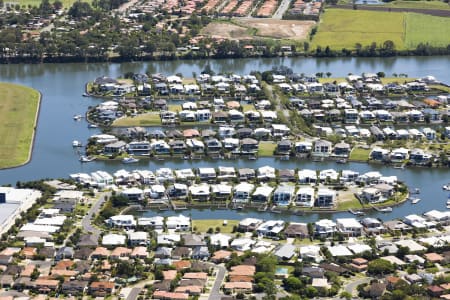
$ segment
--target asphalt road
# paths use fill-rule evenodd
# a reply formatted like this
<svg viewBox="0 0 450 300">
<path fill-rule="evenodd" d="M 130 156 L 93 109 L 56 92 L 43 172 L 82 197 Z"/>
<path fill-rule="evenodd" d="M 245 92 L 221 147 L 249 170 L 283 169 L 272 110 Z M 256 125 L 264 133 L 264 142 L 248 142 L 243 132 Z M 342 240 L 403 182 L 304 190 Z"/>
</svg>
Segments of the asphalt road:
<svg viewBox="0 0 450 300">
<path fill-rule="evenodd" d="M 291 1 L 289 0 L 282 0 L 282 1 L 279 6 L 275 13 L 272 15 L 272 19 L 282 19 L 283 15 L 288 8 L 289 8 Z"/>
<path fill-rule="evenodd" d="M 101 206 L 102 206 L 106 199 L 106 197 L 108 197 L 112 194 L 109 192 L 105 193 L 100 194 L 98 199 L 91 207 L 88 212 L 83 218 L 81 222 L 82 227 L 85 232 L 90 232 L 97 240 L 100 235 L 100 230 L 93 226 L 92 223 L 92 218 L 94 214 L 95 213 L 99 211 Z"/>
<path fill-rule="evenodd" d="M 129 294 L 126 299 L 127 300 L 136 300 L 138 297 L 141 290 L 141 288 L 135 287 L 136 288 L 132 288 Z"/>
<path fill-rule="evenodd" d="M 220 291 L 220 288 L 224 280 L 226 272 L 226 268 L 224 266 L 211 264 L 216 270 L 217 272 L 215 281 L 213 286 L 210 291 L 210 294 L 208 300 L 219 300 L 221 299 L 223 295 Z"/>
<path fill-rule="evenodd" d="M 355 292 L 357 286 L 364 283 L 368 283 L 370 282 L 372 278 L 368 277 L 363 278 L 359 279 L 358 279 L 351 282 L 344 287 L 345 291 L 351 294 L 352 295 L 354 294 L 354 290 Z"/>
</svg>

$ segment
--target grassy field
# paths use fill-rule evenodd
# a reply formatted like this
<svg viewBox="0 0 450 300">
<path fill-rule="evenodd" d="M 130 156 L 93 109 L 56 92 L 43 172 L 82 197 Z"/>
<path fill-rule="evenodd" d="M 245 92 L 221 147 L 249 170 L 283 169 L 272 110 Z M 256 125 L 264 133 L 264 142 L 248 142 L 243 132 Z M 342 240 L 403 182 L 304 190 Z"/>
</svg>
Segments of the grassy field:
<svg viewBox="0 0 450 300">
<path fill-rule="evenodd" d="M 6 83 L 0 83 L 0 113 L 2 117 L 0 120 L 0 151 L 0 168 L 4 168 L 18 166 L 27 162 L 29 158 L 29 154 L 32 146 L 33 135 L 36 124 L 35 123 L 36 116 L 39 106 L 39 100 L 40 96 L 38 91 L 27 87 Z"/>
<path fill-rule="evenodd" d="M 422 14 L 398 12 L 386 12 L 355 10 L 332 9 L 328 8 L 323 16 L 316 34 L 313 38 L 311 48 L 313 50 L 318 46 L 324 47 L 329 46 L 333 49 L 340 50 L 343 48 L 351 49 L 355 49 L 356 42 L 365 47 L 375 41 L 379 45 L 388 40 L 393 41 L 397 50 L 411 49 L 416 47 L 421 42 L 427 42 L 431 45 L 436 46 L 445 46 L 450 43 L 450 36 L 449 32 L 450 24 L 450 18 L 438 17 Z"/>
<path fill-rule="evenodd" d="M 311 49 L 315 49 L 319 45 L 325 48 L 328 44 L 332 49 L 343 49 L 341 48 L 353 49 L 356 43 L 363 45 L 369 45 L 373 42 L 382 43 L 387 40 L 392 40 L 398 49 L 404 49 L 404 44 L 403 39 L 405 14 L 401 13 L 366 11 L 359 10 L 327 9 L 322 18 L 317 34 L 314 36 Z"/>
<path fill-rule="evenodd" d="M 353 199 L 349 201 L 339 202 L 338 202 L 337 206 L 337 210 L 340 211 L 345 211 L 349 209 L 352 209 L 357 210 L 363 208 L 363 207 L 357 198 L 353 196 Z"/>
<path fill-rule="evenodd" d="M 193 229 L 195 227 L 197 232 L 205 233 L 207 232 L 209 228 L 213 228 L 214 232 L 217 226 L 218 227 L 220 228 L 220 232 L 225 233 L 231 233 L 233 229 L 233 226 L 237 225 L 240 222 L 237 220 L 227 220 L 228 223 L 225 227 L 223 224 L 223 220 L 220 220 L 213 219 L 209 220 L 192 220 L 192 225 Z"/>
<path fill-rule="evenodd" d="M 263 156 L 269 157 L 267 156 L 273 156 L 275 148 L 276 148 L 276 143 L 272 142 L 269 142 L 263 141 L 259 143 L 259 147 L 258 156 L 264 157 Z"/>
<path fill-rule="evenodd" d="M 442 1 L 418 1 L 412 0 L 414 1 L 402 0 L 398 0 L 396 1 L 391 1 L 393 2 L 383 4 L 382 7 L 401 8 L 425 9 L 433 9 L 446 10 L 450 10 L 450 6 L 446 3 Z"/>
<path fill-rule="evenodd" d="M 447 46 L 450 42 L 450 18 L 440 17 L 436 17 L 420 14 L 411 13 L 406 15 L 406 36 L 405 43 L 406 47 L 411 48 L 415 48 L 419 43 L 423 42 L 427 42 L 433 46 Z"/>
<path fill-rule="evenodd" d="M 161 125 L 161 120 L 158 113 L 149 113 L 145 114 L 139 115 L 135 117 L 127 117 L 115 120 L 113 124 L 113 126 L 119 126 L 117 127 L 124 126 L 154 126 Z"/>
<path fill-rule="evenodd" d="M 369 159 L 369 155 L 371 150 L 369 149 L 358 148 L 354 148 L 351 152 L 349 158 L 349 160 L 354 161 L 366 161 Z"/>
<path fill-rule="evenodd" d="M 9 3 L 18 4 L 22 7 L 34 6 L 38 7 L 42 1 L 40 0 L 20 0 L 18 1 L 6 1 Z M 64 9 L 69 9 L 76 1 L 77 0 L 61 0 Z M 93 2 L 89 0 L 85 1 L 87 0 L 81 2 L 86 2 L 90 3 Z M 55 1 L 51 0 L 50 1 L 50 3 L 53 3 Z"/>
</svg>

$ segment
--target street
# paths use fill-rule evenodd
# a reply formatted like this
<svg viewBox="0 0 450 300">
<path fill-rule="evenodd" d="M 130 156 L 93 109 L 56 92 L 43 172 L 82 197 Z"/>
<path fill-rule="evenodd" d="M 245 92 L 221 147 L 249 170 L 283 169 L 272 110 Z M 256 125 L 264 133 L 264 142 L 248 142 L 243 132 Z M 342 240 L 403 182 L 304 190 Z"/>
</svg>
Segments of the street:
<svg viewBox="0 0 450 300">
<path fill-rule="evenodd" d="M 85 232 L 90 232 L 94 237 L 96 240 L 100 235 L 101 231 L 92 225 L 92 220 L 94 213 L 98 212 L 105 201 L 107 197 L 111 195 L 110 191 L 105 193 L 100 193 L 99 196 L 98 200 L 93 204 L 87 213 L 83 218 L 81 222 L 82 227 Z"/>
<path fill-rule="evenodd" d="M 225 277 L 226 272 L 226 268 L 224 266 L 211 264 L 216 270 L 217 274 L 216 273 L 216 278 L 213 286 L 211 289 L 210 294 L 208 299 L 211 300 L 219 300 L 221 299 L 223 295 L 220 291 L 220 288 Z"/>
</svg>

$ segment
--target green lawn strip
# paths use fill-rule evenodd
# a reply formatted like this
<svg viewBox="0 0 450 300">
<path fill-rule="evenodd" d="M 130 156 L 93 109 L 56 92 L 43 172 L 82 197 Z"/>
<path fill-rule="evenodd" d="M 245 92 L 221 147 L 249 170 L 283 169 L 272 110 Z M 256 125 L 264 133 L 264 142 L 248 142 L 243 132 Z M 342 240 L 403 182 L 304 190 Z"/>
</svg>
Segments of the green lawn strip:
<svg viewBox="0 0 450 300">
<path fill-rule="evenodd" d="M 209 228 L 211 228 L 215 231 L 217 226 L 218 228 L 219 226 L 221 234 L 222 233 L 231 233 L 233 229 L 233 227 L 239 223 L 239 221 L 237 220 L 227 220 L 227 225 L 223 225 L 223 220 L 217 219 L 212 219 L 208 220 L 193 220 L 192 223 L 192 228 L 194 228 L 195 227 L 197 232 L 205 233 L 207 232 Z"/>
<path fill-rule="evenodd" d="M 400 0 L 396 0 L 389 3 L 385 3 L 380 7 L 397 8 L 404 8 L 425 9 L 431 9 L 446 10 L 450 10 L 450 6 L 446 3 L 442 1 L 412 1 L 408 0 L 404 1 Z"/>
<path fill-rule="evenodd" d="M 406 16 L 406 32 L 405 45 L 409 48 L 414 48 L 421 43 L 427 43 L 432 46 L 440 46 L 445 47 L 450 44 L 450 18 L 432 16 L 428 15 L 413 13 L 408 13 Z"/>
<path fill-rule="evenodd" d="M 30 156 L 30 152 L 32 148 L 33 136 L 36 123 L 36 115 L 38 111 L 40 95 L 38 91 L 28 87 L 7 83 L 0 83 L 0 112 L 2 116 L 0 120 L 0 152 L 0 168 L 15 167 L 23 164 L 27 162 Z"/>
<path fill-rule="evenodd" d="M 359 148 L 355 147 L 351 152 L 349 158 L 350 161 L 367 161 L 369 158 L 370 153 L 371 149 L 367 149 Z"/>
<path fill-rule="evenodd" d="M 40 0 L 20 0 L 16 2 L 22 7 L 34 6 L 39 7 L 42 1 Z M 77 0 L 61 0 L 64 9 L 69 9 L 76 1 Z M 91 1 L 85 1 L 85 0 L 81 2 L 86 2 L 91 3 Z M 55 1 L 50 1 L 50 3 L 53 3 Z"/>
<path fill-rule="evenodd" d="M 340 211 L 344 211 L 349 209 L 353 209 L 357 210 L 363 208 L 363 207 L 358 199 L 354 196 L 353 195 L 353 199 L 346 201 L 339 201 L 337 206 L 337 210 Z"/>
<path fill-rule="evenodd" d="M 261 141 L 259 144 L 259 148 L 258 153 L 259 156 L 264 156 L 268 157 L 269 156 L 273 156 L 275 148 L 276 148 L 276 143 L 272 142 L 265 141 Z"/>
<path fill-rule="evenodd" d="M 126 117 L 118 119 L 114 121 L 113 126 L 118 126 L 116 127 L 125 126 L 152 126 L 161 125 L 161 120 L 159 114 L 160 113 L 147 113 L 145 114 L 139 115 L 135 117 Z"/>
</svg>

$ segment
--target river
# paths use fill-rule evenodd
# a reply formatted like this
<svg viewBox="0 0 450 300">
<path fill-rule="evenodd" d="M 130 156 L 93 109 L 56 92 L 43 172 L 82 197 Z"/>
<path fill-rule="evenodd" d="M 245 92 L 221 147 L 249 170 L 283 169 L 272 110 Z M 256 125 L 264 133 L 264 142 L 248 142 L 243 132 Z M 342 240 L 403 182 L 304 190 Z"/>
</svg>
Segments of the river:
<svg viewBox="0 0 450 300">
<path fill-rule="evenodd" d="M 208 63 L 215 72 L 234 72 L 238 74 L 246 74 L 253 70 L 265 71 L 276 65 L 287 65 L 297 73 L 314 74 L 318 72 L 331 72 L 333 77 L 342 77 L 350 73 L 374 72 L 383 71 L 388 75 L 404 73 L 411 77 L 433 75 L 439 80 L 450 84 L 450 56 L 434 57 L 357 58 L 331 58 L 327 59 L 309 58 L 240 59 L 212 60 L 193 60 L 154 62 L 141 62 L 114 64 L 105 63 L 95 64 L 78 64 L 0 65 L 0 81 L 13 82 L 33 87 L 41 92 L 43 97 L 31 163 L 24 166 L 0 171 L 0 184 L 14 184 L 18 181 L 25 181 L 43 178 L 67 178 L 70 173 L 104 170 L 111 172 L 123 168 L 131 169 L 142 168 L 156 169 L 162 166 L 177 168 L 224 165 L 240 167 L 255 167 L 270 165 L 279 168 L 303 168 L 322 169 L 329 168 L 342 169 L 343 167 L 360 171 L 378 170 L 386 175 L 396 175 L 410 186 L 422 188 L 422 201 L 415 205 L 406 203 L 389 214 L 373 214 L 383 219 L 399 217 L 414 212 L 421 213 L 432 208 L 445 209 L 446 194 L 441 191 L 441 186 L 450 182 L 450 171 L 442 169 L 412 169 L 402 170 L 364 164 L 352 163 L 344 166 L 329 162 L 321 163 L 305 161 L 280 161 L 273 158 L 262 158 L 256 161 L 159 161 L 141 162 L 137 165 L 125 166 L 118 162 L 94 162 L 87 164 L 81 164 L 71 144 L 73 140 L 86 141 L 89 136 L 100 131 L 96 129 L 88 129 L 85 120 L 77 122 L 72 120 L 73 114 L 83 114 L 88 107 L 98 104 L 99 100 L 82 97 L 85 83 L 103 75 L 117 77 L 129 72 L 160 72 L 164 74 L 182 73 L 186 77 L 192 76 L 193 71 L 199 74 Z M 240 218 L 243 213 L 218 211 L 216 217 L 230 219 Z M 192 216 L 198 218 L 212 218 L 211 214 L 191 209 Z M 310 220 L 317 219 L 317 214 L 304 217 L 291 216 L 295 219 Z M 347 212 L 335 215 L 348 215 Z M 245 215 L 258 214 L 246 212 Z"/>
</svg>

